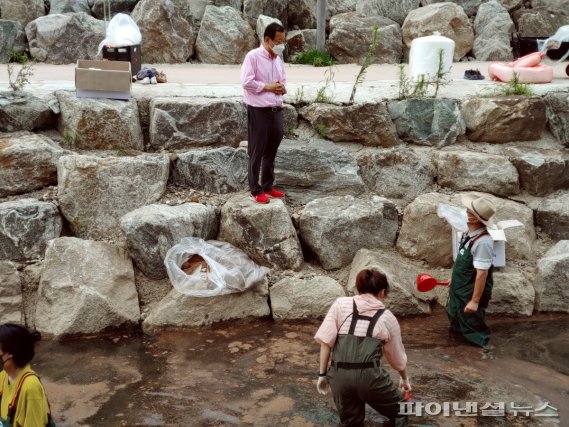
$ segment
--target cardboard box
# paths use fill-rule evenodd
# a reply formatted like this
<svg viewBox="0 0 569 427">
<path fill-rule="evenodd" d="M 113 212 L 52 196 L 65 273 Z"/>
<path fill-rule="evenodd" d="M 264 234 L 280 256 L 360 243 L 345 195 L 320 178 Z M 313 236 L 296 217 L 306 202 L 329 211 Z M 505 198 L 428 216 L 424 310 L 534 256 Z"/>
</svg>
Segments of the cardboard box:
<svg viewBox="0 0 569 427">
<path fill-rule="evenodd" d="M 131 89 L 132 79 L 130 62 L 120 61 L 78 60 L 75 71 L 76 96 L 82 98 L 105 98 L 127 100 L 131 98 Z"/>
</svg>

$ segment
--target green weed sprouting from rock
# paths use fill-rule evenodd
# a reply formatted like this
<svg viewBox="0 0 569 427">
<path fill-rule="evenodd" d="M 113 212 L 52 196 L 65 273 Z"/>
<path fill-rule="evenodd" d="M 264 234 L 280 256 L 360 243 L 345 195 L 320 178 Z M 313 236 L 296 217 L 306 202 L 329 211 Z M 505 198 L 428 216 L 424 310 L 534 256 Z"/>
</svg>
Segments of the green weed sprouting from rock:
<svg viewBox="0 0 569 427">
<path fill-rule="evenodd" d="M 297 88 L 294 96 L 294 100 L 293 102 L 297 107 L 301 107 L 309 104 L 310 103 L 305 97 L 304 90 L 304 86 L 299 86 L 301 87 Z"/>
<path fill-rule="evenodd" d="M 293 62 L 297 64 L 301 64 L 312 65 L 316 67 L 330 66 L 334 65 L 334 60 L 330 54 L 326 52 L 320 53 L 315 47 L 307 51 L 301 52 L 295 56 Z"/>
<path fill-rule="evenodd" d="M 81 141 L 81 136 L 78 132 L 74 132 L 70 130 L 67 128 L 65 128 L 62 135 L 67 145 L 71 148 L 76 148 L 76 144 Z"/>
<path fill-rule="evenodd" d="M 444 49 L 439 49 L 437 70 L 433 80 L 429 80 L 422 74 L 420 74 L 417 81 L 413 82 L 405 73 L 405 67 L 402 63 L 400 66 L 398 99 L 401 100 L 413 98 L 423 98 L 429 96 L 429 89 L 433 87 L 433 93 L 432 97 L 436 98 L 441 87 L 445 86 L 449 83 L 446 78 L 450 71 L 444 71 L 444 64 L 443 59 L 444 53 Z"/>
<path fill-rule="evenodd" d="M 335 102 L 332 97 L 327 94 L 328 90 L 331 85 L 335 87 L 333 66 L 332 65 L 328 67 L 325 73 L 325 81 L 324 86 L 318 89 L 314 102 L 319 103 L 326 103 L 331 104 Z"/>
<path fill-rule="evenodd" d="M 499 94 L 506 96 L 512 95 L 529 96 L 533 96 L 533 90 L 529 84 L 520 83 L 519 74 L 514 71 L 511 80 L 507 82 L 505 86 L 500 87 Z"/>
<path fill-rule="evenodd" d="M 372 32 L 372 39 L 369 47 L 361 67 L 354 83 L 351 94 L 348 104 L 353 104 L 356 92 L 357 86 L 363 83 L 367 69 L 370 66 L 377 47 L 377 43 L 379 26 L 374 24 Z"/>
<path fill-rule="evenodd" d="M 325 138 L 326 135 L 328 131 L 328 128 L 323 124 L 319 124 L 316 129 L 317 132 L 320 137 Z"/>
<path fill-rule="evenodd" d="M 34 62 L 29 60 L 29 59 L 25 52 L 17 51 L 10 47 L 10 58 L 7 64 L 7 69 L 9 84 L 10 88 L 15 92 L 23 90 L 25 86 L 29 83 L 29 79 L 33 74 L 33 70 Z M 16 64 L 19 64 L 20 68 L 16 74 Z"/>
</svg>

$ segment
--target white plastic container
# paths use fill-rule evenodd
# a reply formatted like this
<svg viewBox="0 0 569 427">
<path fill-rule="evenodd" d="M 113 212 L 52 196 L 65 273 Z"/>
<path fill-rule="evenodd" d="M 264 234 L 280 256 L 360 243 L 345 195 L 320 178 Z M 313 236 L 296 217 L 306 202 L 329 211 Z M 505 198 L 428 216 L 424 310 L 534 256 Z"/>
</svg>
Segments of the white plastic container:
<svg viewBox="0 0 569 427">
<path fill-rule="evenodd" d="M 453 59 L 455 44 L 453 40 L 435 33 L 434 35 L 417 38 L 412 41 L 409 57 L 409 70 L 411 80 L 418 81 L 421 75 L 424 75 L 425 80 L 434 80 L 438 69 L 439 61 L 439 51 L 443 49 L 443 54 L 442 73 L 448 73 L 453 64 Z M 443 81 L 450 81 L 450 75 L 448 74 Z"/>
</svg>

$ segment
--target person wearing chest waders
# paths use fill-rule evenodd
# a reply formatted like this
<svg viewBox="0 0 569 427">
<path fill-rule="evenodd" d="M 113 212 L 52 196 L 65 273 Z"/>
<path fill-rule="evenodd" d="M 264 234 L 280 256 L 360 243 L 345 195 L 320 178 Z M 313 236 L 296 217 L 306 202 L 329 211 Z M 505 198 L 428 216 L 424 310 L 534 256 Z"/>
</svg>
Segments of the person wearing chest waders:
<svg viewBox="0 0 569 427">
<path fill-rule="evenodd" d="M 44 388 L 37 375 L 31 368 L 29 364 L 34 356 L 35 342 L 41 340 L 41 335 L 37 332 L 31 332 L 22 325 L 8 323 L 0 326 L 0 357 L 3 369 L 0 373 L 0 414 L 2 427 L 34 427 L 55 426 L 51 418 L 49 406 Z"/>
<path fill-rule="evenodd" d="M 379 272 L 366 269 L 359 272 L 356 279 L 356 285 L 359 296 L 339 298 L 334 302 L 315 336 L 315 340 L 321 345 L 317 391 L 326 395 L 331 388 L 334 401 L 340 417 L 340 426 L 360 427 L 364 425 L 366 403 L 389 420 L 384 426 L 394 427 L 407 426 L 407 417 L 400 414 L 400 403 L 405 402 L 400 390 L 410 391 L 411 387 L 406 370 L 407 357 L 402 341 L 398 321 L 382 302 L 390 289 L 386 276 Z M 382 355 L 400 375 L 399 389 L 393 384 L 387 371 L 380 366 Z M 327 367 L 331 355 L 330 369 Z"/>
<path fill-rule="evenodd" d="M 491 297 L 493 283 L 492 274 L 494 250 L 493 240 L 487 231 L 487 227 L 493 224 L 492 218 L 496 211 L 494 205 L 485 198 L 472 195 L 462 196 L 462 205 L 467 208 L 467 223 L 468 231 L 464 233 L 460 241 L 458 252 L 453 268 L 451 280 L 447 311 L 450 322 L 450 332 L 459 333 L 470 342 L 484 348 L 489 346 L 490 330 L 485 321 L 485 313 Z"/>
</svg>

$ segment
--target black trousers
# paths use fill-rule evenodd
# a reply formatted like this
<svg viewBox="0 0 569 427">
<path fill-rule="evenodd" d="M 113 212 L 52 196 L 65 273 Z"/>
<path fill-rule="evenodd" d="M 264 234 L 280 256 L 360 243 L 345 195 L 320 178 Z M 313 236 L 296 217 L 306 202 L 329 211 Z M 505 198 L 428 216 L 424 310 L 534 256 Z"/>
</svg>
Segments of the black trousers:
<svg viewBox="0 0 569 427">
<path fill-rule="evenodd" d="M 247 106 L 248 118 L 248 181 L 251 194 L 260 194 L 273 188 L 274 180 L 274 164 L 278 148 L 283 138 L 283 115 L 281 107 L 268 107 L 266 108 Z"/>
</svg>

